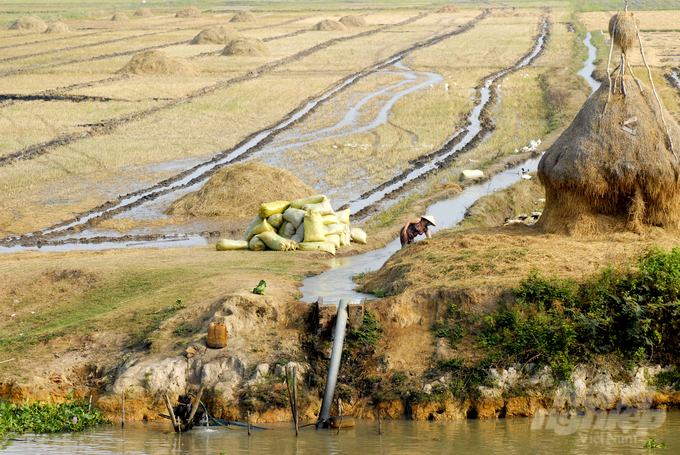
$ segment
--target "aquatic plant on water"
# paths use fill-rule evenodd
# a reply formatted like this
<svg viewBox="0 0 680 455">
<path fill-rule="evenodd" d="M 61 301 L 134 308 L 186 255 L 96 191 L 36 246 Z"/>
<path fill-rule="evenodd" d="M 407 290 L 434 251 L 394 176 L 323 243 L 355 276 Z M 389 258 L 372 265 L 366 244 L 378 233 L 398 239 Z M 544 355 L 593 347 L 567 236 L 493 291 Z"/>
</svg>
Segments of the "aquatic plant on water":
<svg viewBox="0 0 680 455">
<path fill-rule="evenodd" d="M 0 438 L 12 434 L 35 433 L 78 432 L 90 426 L 106 424 L 112 424 L 98 409 L 91 409 L 90 405 L 83 400 L 72 399 L 69 394 L 67 403 L 45 403 L 38 401 L 31 404 L 19 405 L 0 400 Z"/>
</svg>

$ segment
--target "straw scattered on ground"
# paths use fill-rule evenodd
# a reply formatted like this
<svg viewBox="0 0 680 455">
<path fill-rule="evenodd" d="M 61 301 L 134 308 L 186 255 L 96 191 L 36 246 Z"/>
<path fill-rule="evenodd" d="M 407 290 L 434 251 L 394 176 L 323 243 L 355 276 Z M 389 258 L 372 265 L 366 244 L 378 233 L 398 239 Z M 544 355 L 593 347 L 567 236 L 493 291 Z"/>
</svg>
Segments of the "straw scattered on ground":
<svg viewBox="0 0 680 455">
<path fill-rule="evenodd" d="M 215 26 L 217 27 L 212 27 L 202 30 L 189 44 L 216 44 L 227 45 L 237 39 L 244 38 L 244 35 L 232 29 L 222 26 Z"/>
<path fill-rule="evenodd" d="M 130 62 L 116 73 L 121 74 L 154 75 L 186 75 L 199 73 L 200 69 L 195 63 L 171 55 L 163 51 L 157 50 L 151 50 L 138 54 L 134 55 Z"/>
<path fill-rule="evenodd" d="M 65 23 L 61 22 L 54 22 L 56 23 L 52 23 L 48 24 L 47 28 L 44 33 L 53 34 L 55 34 L 70 33 L 71 31 L 67 25 Z"/>
<path fill-rule="evenodd" d="M 179 12 L 176 15 L 177 18 L 199 18 L 203 17 L 203 13 L 194 6 L 190 6 L 183 9 Z"/>
<path fill-rule="evenodd" d="M 368 25 L 366 21 L 362 16 L 352 15 L 348 15 L 343 17 L 338 21 L 346 27 L 364 27 Z"/>
<path fill-rule="evenodd" d="M 235 40 L 226 46 L 221 55 L 228 56 L 244 56 L 259 57 L 270 56 L 272 55 L 268 48 L 264 45 L 262 41 L 258 39 L 243 37 Z"/>
<path fill-rule="evenodd" d="M 169 215 L 182 216 L 209 217 L 222 217 L 246 219 L 250 220 L 258 210 L 260 204 L 280 200 L 292 200 L 306 197 L 316 194 L 315 190 L 285 169 L 274 168 L 259 162 L 239 163 L 224 168 L 216 172 L 199 191 L 187 194 L 175 201 L 165 213 Z"/>
<path fill-rule="evenodd" d="M 246 10 L 237 13 L 230 21 L 230 22 L 239 23 L 253 23 L 257 22 L 256 16 L 250 11 Z"/>
<path fill-rule="evenodd" d="M 340 31 L 345 30 L 348 28 L 341 23 L 334 20 L 326 19 L 317 23 L 314 27 L 315 30 L 322 31 Z"/>
<path fill-rule="evenodd" d="M 141 17 L 153 17 L 154 15 L 149 8 L 138 8 L 136 12 L 135 11 L 134 16 Z"/>
<path fill-rule="evenodd" d="M 47 30 L 47 25 L 38 16 L 30 16 L 22 17 L 15 21 L 9 28 L 11 30 L 39 31 L 41 32 Z"/>
</svg>

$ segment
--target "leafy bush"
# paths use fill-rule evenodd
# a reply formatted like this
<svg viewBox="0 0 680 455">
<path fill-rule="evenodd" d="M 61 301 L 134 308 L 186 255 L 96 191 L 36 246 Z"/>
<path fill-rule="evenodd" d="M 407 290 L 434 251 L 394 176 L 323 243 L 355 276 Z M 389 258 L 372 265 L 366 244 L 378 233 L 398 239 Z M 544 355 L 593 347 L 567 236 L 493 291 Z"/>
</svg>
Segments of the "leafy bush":
<svg viewBox="0 0 680 455">
<path fill-rule="evenodd" d="M 73 400 L 66 403 L 56 404 L 42 403 L 38 400 L 32 404 L 22 406 L 0 400 L 0 436 L 4 437 L 13 433 L 30 433 L 37 434 L 41 433 L 74 432 L 81 431 L 85 428 L 91 426 L 111 423 L 99 410 L 95 409 L 88 411 L 89 405 L 83 400 Z M 71 399 L 70 395 L 66 398 Z"/>
</svg>

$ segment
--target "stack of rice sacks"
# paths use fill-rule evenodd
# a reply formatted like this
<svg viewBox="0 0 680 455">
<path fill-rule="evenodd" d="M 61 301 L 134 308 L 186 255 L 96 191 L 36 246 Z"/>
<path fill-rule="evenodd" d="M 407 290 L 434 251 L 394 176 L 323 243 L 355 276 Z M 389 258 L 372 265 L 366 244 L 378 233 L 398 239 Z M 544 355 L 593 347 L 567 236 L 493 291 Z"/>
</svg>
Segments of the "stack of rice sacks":
<svg viewBox="0 0 680 455">
<path fill-rule="evenodd" d="M 305 251 L 324 251 L 335 255 L 335 249 L 349 244 L 351 240 L 360 243 L 366 243 L 366 235 L 363 230 L 350 227 L 350 209 L 335 212 L 326 196 L 322 194 L 292 201 L 277 201 L 260 205 L 258 215 L 250 224 L 246 230 L 244 236 L 249 248 L 254 251 L 269 249 L 282 251 L 298 249 Z"/>
</svg>

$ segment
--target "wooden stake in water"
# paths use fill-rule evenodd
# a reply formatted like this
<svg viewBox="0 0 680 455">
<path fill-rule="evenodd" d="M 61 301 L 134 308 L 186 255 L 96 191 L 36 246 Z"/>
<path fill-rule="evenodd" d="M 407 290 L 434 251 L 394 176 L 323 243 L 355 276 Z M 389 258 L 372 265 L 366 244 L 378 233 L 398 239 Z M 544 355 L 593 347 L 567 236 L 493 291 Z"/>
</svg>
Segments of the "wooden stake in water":
<svg viewBox="0 0 680 455">
<path fill-rule="evenodd" d="M 298 436 L 299 426 L 298 412 L 297 399 L 297 370 L 294 366 L 293 371 L 293 395 L 294 411 L 295 429 L 296 437 Z"/>
<path fill-rule="evenodd" d="M 125 409 L 125 392 L 123 392 L 122 395 L 122 415 L 121 426 L 124 427 Z"/>
<path fill-rule="evenodd" d="M 251 434 L 251 427 L 250 412 L 248 412 L 247 415 L 247 432 L 250 437 Z"/>
<path fill-rule="evenodd" d="M 89 398 L 88 414 L 90 411 L 91 413 L 92 397 L 92 393 Z"/>
<path fill-rule="evenodd" d="M 382 410 L 378 409 L 378 413 L 379 427 L 379 435 L 383 434 L 382 433 L 382 426 L 381 415 L 381 411 Z"/>
</svg>

